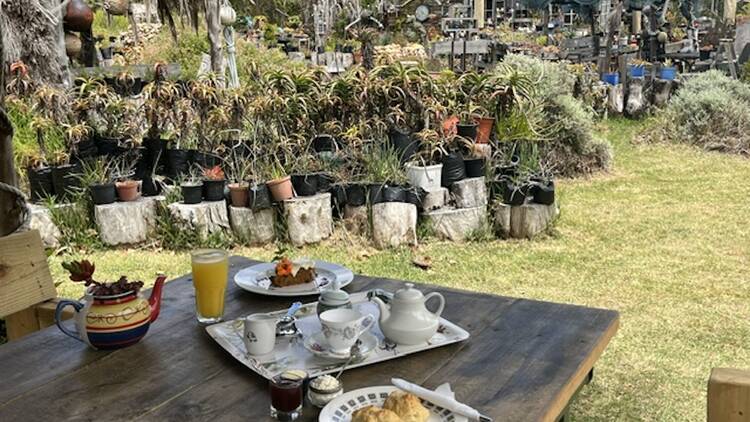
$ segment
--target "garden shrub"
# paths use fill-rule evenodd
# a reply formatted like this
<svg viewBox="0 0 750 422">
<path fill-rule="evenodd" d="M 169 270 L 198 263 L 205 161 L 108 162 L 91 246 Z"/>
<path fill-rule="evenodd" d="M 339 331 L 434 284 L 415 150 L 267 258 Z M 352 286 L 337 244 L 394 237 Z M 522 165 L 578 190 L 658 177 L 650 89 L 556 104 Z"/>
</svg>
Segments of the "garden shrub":
<svg viewBox="0 0 750 422">
<path fill-rule="evenodd" d="M 509 54 L 504 58 L 503 62 L 531 74 L 532 78 L 537 81 L 536 86 L 537 94 L 546 99 L 561 95 L 572 94 L 576 80 L 576 76 L 568 70 L 565 64 L 558 62 L 544 61 L 535 57 L 521 54 Z"/>
<path fill-rule="evenodd" d="M 670 101 L 665 109 L 648 130 L 646 137 L 652 140 L 691 144 L 705 149 L 746 155 L 750 154 L 750 86 L 726 76 L 718 71 L 713 70 L 689 79 Z"/>
</svg>

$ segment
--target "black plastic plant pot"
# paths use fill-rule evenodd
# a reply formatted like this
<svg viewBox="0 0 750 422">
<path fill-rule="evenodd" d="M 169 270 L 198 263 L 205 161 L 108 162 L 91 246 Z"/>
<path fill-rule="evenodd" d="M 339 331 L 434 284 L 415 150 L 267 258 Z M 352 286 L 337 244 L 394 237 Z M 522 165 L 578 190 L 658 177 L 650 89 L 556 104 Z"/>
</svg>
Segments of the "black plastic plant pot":
<svg viewBox="0 0 750 422">
<path fill-rule="evenodd" d="M 543 181 L 535 183 L 532 187 L 530 191 L 532 197 L 532 201 L 539 204 L 546 205 L 550 205 L 554 204 L 555 200 L 555 185 L 553 179 L 548 181 Z"/>
<path fill-rule="evenodd" d="M 221 158 L 211 153 L 201 151 L 197 151 L 193 150 L 192 153 L 192 162 L 198 165 L 203 168 L 211 168 L 221 164 Z"/>
<path fill-rule="evenodd" d="M 27 169 L 27 175 L 29 183 L 30 193 L 30 197 L 33 202 L 39 202 L 47 197 L 54 195 L 54 188 L 52 176 L 52 170 L 49 168 L 44 168 L 40 169 Z"/>
<path fill-rule="evenodd" d="M 468 178 L 472 178 L 481 177 L 485 175 L 485 158 L 477 158 L 475 159 L 470 159 L 464 160 L 466 175 Z"/>
<path fill-rule="evenodd" d="M 449 187 L 456 182 L 466 178 L 466 170 L 463 157 L 460 153 L 453 152 L 443 156 L 443 160 L 442 161 L 443 165 L 441 181 L 441 185 L 444 187 Z"/>
<path fill-rule="evenodd" d="M 144 148 L 143 157 L 151 163 L 151 167 L 157 174 L 161 174 L 164 170 L 166 162 L 167 141 L 160 138 L 144 138 L 142 144 Z"/>
<path fill-rule="evenodd" d="M 103 156 L 111 157 L 113 158 L 122 155 L 126 150 L 120 146 L 120 138 L 115 138 L 97 135 L 95 139 L 98 155 Z"/>
<path fill-rule="evenodd" d="M 190 166 L 190 151 L 182 149 L 168 149 L 166 152 L 166 173 L 167 177 L 173 180 L 177 179 L 178 177 L 187 173 Z"/>
<path fill-rule="evenodd" d="M 113 53 L 114 49 L 111 45 L 110 47 L 106 47 L 100 48 L 101 56 L 102 54 L 102 59 L 105 60 L 112 59 L 113 57 Z"/>
<path fill-rule="evenodd" d="M 341 217 L 343 214 L 343 210 L 346 203 L 347 198 L 346 193 L 346 186 L 339 184 L 335 184 L 330 187 L 329 191 L 331 194 L 331 204 L 334 216 L 337 217 Z"/>
<path fill-rule="evenodd" d="M 405 203 L 409 203 L 415 205 L 419 209 L 421 209 L 423 200 L 426 193 L 426 191 L 420 187 L 410 187 L 405 189 L 405 193 L 404 200 Z"/>
<path fill-rule="evenodd" d="M 373 205 L 385 202 L 383 192 L 385 188 L 384 184 L 377 183 L 375 184 L 370 184 L 368 187 L 368 197 L 370 205 Z"/>
<path fill-rule="evenodd" d="M 368 194 L 368 188 L 365 184 L 357 183 L 351 183 L 346 188 L 346 203 L 350 206 L 356 207 L 365 205 L 367 200 Z"/>
<path fill-rule="evenodd" d="M 292 183 L 297 196 L 311 196 L 315 195 L 318 191 L 318 175 L 314 174 L 297 174 L 291 176 Z"/>
<path fill-rule="evenodd" d="M 316 152 L 332 152 L 336 151 L 337 142 L 333 136 L 325 134 L 316 136 L 312 141 L 311 144 L 312 149 Z"/>
<path fill-rule="evenodd" d="M 503 202 L 508 205 L 515 206 L 523 205 L 525 202 L 528 195 L 529 185 L 525 185 L 518 186 L 508 180 L 505 185 L 503 196 Z"/>
<path fill-rule="evenodd" d="M 317 173 L 318 182 L 317 180 L 318 187 L 317 185 L 317 191 L 322 193 L 330 191 L 332 186 L 335 181 L 334 177 L 328 173 Z"/>
<path fill-rule="evenodd" d="M 255 210 L 259 210 L 271 208 L 272 204 L 271 197 L 267 186 L 264 182 L 263 184 L 254 185 L 249 188 L 249 205 L 251 209 Z"/>
<path fill-rule="evenodd" d="M 202 201 L 203 193 L 203 184 L 184 184 L 180 186 L 184 204 L 197 204 Z"/>
<path fill-rule="evenodd" d="M 96 205 L 104 205 L 114 203 L 116 199 L 116 189 L 114 183 L 110 183 L 106 184 L 98 184 L 90 186 L 89 189 L 91 195 L 92 201 Z"/>
<path fill-rule="evenodd" d="M 405 202 L 406 196 L 406 190 L 401 186 L 394 186 L 388 185 L 383 187 L 382 192 L 382 198 L 383 202 Z"/>
<path fill-rule="evenodd" d="M 456 127 L 456 131 L 457 135 L 472 140 L 476 140 L 478 124 L 473 122 L 466 124 L 459 123 Z"/>
<path fill-rule="evenodd" d="M 80 177 L 81 169 L 79 165 L 68 164 L 68 165 L 53 167 L 51 173 L 54 190 L 58 200 L 66 201 L 70 199 L 75 192 L 80 186 Z"/>
<path fill-rule="evenodd" d="M 204 180 L 203 185 L 203 196 L 204 200 L 209 201 L 219 201 L 225 199 L 225 195 L 224 191 L 226 182 L 225 180 Z"/>
<path fill-rule="evenodd" d="M 500 166 L 498 169 L 498 174 L 500 177 L 509 178 L 513 178 L 517 176 L 518 172 L 518 166 L 516 165 L 510 164 L 512 165 Z"/>
<path fill-rule="evenodd" d="M 82 161 L 86 159 L 96 157 L 98 153 L 98 149 L 96 143 L 93 138 L 89 138 L 81 141 L 76 144 L 75 151 L 73 155 L 73 159 L 77 161 Z"/>
<path fill-rule="evenodd" d="M 391 129 L 388 133 L 389 145 L 398 155 L 402 164 L 412 160 L 419 147 L 419 142 L 413 137 L 411 132 L 398 129 Z"/>
<path fill-rule="evenodd" d="M 161 194 L 163 187 L 162 183 L 150 177 L 144 177 L 142 181 L 141 191 L 143 196 L 155 196 Z"/>
</svg>

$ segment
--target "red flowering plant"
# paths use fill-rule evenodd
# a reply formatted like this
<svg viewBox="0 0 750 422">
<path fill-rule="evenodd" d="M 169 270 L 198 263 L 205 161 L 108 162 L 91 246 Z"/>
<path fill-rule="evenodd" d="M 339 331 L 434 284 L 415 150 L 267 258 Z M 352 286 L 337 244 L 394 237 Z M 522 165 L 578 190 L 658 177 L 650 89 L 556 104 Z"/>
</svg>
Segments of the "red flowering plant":
<svg viewBox="0 0 750 422">
<path fill-rule="evenodd" d="M 63 262 L 62 267 L 70 273 L 70 280 L 77 282 L 83 282 L 88 288 L 89 292 L 95 296 L 110 296 L 117 295 L 133 291 L 137 293 L 143 286 L 143 281 L 128 281 L 127 276 L 121 276 L 119 280 L 115 282 L 98 282 L 93 279 L 93 275 L 95 271 L 95 265 L 87 260 Z"/>
</svg>

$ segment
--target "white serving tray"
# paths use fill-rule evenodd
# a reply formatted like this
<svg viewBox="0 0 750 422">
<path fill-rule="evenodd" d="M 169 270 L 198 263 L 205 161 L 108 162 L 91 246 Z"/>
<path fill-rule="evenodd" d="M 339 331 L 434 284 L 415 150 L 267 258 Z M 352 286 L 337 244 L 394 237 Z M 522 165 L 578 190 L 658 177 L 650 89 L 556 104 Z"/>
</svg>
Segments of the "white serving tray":
<svg viewBox="0 0 750 422">
<path fill-rule="evenodd" d="M 303 345 L 304 338 L 322 330 L 316 312 L 317 301 L 304 305 L 297 313 L 297 326 L 300 333 L 298 336 L 278 337 L 273 351 L 267 355 L 257 356 L 248 355 L 242 339 L 243 333 L 243 318 L 211 325 L 206 328 L 208 334 L 234 357 L 255 372 L 269 380 L 286 370 L 299 369 L 306 371 L 310 378 L 325 374 L 337 372 L 346 362 L 328 360 L 311 354 Z M 440 325 L 437 333 L 428 341 L 415 345 L 397 345 L 386 340 L 377 323 L 371 330 L 378 340 L 378 346 L 362 361 L 349 363 L 347 369 L 369 365 L 388 360 L 466 340 L 470 336 L 468 332 L 450 321 L 440 318 Z M 379 315 L 379 308 L 373 303 L 367 301 L 367 292 L 351 294 L 353 308 L 365 314 L 372 314 L 377 319 Z M 281 316 L 286 313 L 286 309 L 270 313 L 272 315 Z"/>
</svg>

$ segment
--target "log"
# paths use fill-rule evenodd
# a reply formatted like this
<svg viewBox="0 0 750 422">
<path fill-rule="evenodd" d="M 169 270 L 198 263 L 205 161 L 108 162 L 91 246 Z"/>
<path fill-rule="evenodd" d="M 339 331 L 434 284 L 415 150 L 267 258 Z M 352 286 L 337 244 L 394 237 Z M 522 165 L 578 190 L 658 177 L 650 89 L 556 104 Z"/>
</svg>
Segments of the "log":
<svg viewBox="0 0 750 422">
<path fill-rule="evenodd" d="M 730 368 L 713 368 L 711 372 L 708 384 L 707 405 L 707 422 L 745 422 L 750 421 L 750 371 L 746 370 Z"/>
<path fill-rule="evenodd" d="M 12 125 L 4 109 L 0 108 L 0 182 L 17 188 L 17 181 L 13 158 L 12 144 L 13 130 Z M 6 190 L 0 189 L 0 237 L 9 235 L 21 226 L 24 221 L 24 209 L 19 206 L 18 199 L 18 195 Z"/>
<path fill-rule="evenodd" d="M 210 46 L 211 66 L 211 71 L 221 79 L 223 80 L 223 57 L 222 48 L 223 44 L 222 31 L 222 26 L 220 20 L 220 12 L 221 2 L 218 0 L 206 0 L 206 17 L 208 37 Z"/>
</svg>

